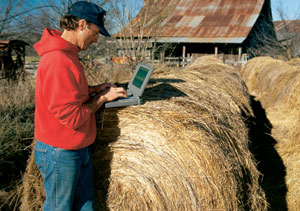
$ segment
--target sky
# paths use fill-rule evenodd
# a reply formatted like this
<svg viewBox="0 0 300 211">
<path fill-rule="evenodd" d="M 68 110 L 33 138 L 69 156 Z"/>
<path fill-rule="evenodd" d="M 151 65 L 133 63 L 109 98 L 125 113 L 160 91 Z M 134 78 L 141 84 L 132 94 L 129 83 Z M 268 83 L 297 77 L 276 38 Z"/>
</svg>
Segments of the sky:
<svg viewBox="0 0 300 211">
<path fill-rule="evenodd" d="M 272 10 L 273 20 L 281 20 L 280 16 L 278 12 L 278 8 L 282 9 L 282 10 L 287 17 L 284 19 L 300 19 L 300 0 L 271 0 L 271 4 Z"/>
</svg>

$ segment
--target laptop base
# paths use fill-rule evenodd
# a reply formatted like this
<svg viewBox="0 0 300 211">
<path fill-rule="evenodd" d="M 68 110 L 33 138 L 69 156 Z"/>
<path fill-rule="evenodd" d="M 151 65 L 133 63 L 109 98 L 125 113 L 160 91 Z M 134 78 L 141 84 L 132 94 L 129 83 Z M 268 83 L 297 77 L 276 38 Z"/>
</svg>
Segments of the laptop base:
<svg viewBox="0 0 300 211">
<path fill-rule="evenodd" d="M 139 97 L 133 96 L 129 98 L 123 98 L 119 100 L 114 101 L 106 103 L 105 104 L 105 108 L 120 107 L 128 106 L 133 105 L 138 105 L 142 103 L 141 99 Z"/>
</svg>

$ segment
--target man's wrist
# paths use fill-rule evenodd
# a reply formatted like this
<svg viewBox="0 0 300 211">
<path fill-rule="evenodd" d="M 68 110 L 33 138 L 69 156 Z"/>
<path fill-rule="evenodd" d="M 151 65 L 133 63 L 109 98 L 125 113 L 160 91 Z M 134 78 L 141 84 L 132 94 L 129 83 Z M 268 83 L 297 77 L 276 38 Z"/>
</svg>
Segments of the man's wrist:
<svg viewBox="0 0 300 211">
<path fill-rule="evenodd" d="M 96 86 L 90 86 L 88 87 L 89 91 L 89 94 L 97 93 L 98 91 Z"/>
<path fill-rule="evenodd" d="M 93 112 L 91 113 L 95 113 L 107 100 L 106 97 L 100 94 L 94 97 L 85 104 L 89 107 L 88 108 Z"/>
</svg>

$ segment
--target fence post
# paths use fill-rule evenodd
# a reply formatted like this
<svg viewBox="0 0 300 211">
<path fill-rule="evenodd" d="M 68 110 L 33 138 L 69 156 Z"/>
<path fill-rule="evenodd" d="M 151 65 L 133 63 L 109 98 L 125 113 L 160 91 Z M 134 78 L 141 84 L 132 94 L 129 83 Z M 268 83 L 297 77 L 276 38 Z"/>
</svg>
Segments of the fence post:
<svg viewBox="0 0 300 211">
<path fill-rule="evenodd" d="M 184 68 L 185 64 L 185 59 L 186 51 L 186 47 L 184 44 L 182 54 L 182 63 L 183 63 L 182 65 Z"/>
</svg>

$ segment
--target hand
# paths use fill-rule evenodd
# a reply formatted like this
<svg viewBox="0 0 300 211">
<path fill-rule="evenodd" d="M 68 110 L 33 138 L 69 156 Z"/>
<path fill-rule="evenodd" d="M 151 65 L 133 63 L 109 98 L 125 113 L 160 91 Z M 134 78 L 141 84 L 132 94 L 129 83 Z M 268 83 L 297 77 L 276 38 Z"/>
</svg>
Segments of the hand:
<svg viewBox="0 0 300 211">
<path fill-rule="evenodd" d="M 124 88 L 121 87 L 111 86 L 109 88 L 105 89 L 101 95 L 104 97 L 106 102 L 115 100 L 116 98 L 123 97 L 127 97 L 127 93 Z"/>
<path fill-rule="evenodd" d="M 113 87 L 117 87 L 113 84 L 109 83 L 105 83 L 95 86 L 96 90 L 97 94 L 98 93 L 108 88 Z"/>
</svg>

